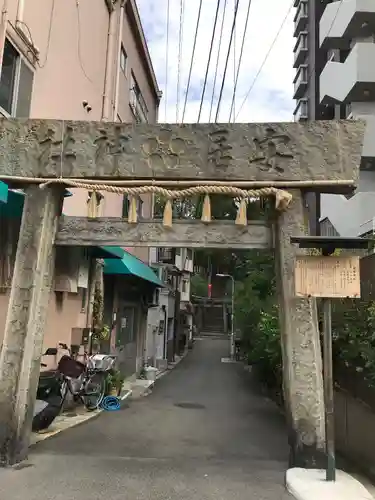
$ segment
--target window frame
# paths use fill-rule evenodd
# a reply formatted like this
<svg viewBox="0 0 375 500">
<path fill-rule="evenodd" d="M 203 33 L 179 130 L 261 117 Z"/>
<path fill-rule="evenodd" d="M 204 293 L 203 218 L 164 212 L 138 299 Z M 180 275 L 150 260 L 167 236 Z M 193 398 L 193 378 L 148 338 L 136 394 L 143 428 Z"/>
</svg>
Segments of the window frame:
<svg viewBox="0 0 375 500">
<path fill-rule="evenodd" d="M 8 36 L 5 36 L 4 49 L 7 42 L 11 45 L 18 55 L 17 59 L 13 85 L 13 92 L 11 108 L 11 114 L 7 111 L 0 105 L 0 114 L 7 118 L 14 117 L 16 116 L 19 94 L 20 83 L 21 67 L 21 62 L 24 63 L 33 74 L 33 77 L 35 77 L 35 68 L 25 56 L 22 51 L 12 39 Z M 1 71 L 2 67 L 0 65 L 0 79 L 1 77 Z M 31 94 L 32 96 L 32 89 Z"/>
<path fill-rule="evenodd" d="M 122 42 L 121 44 L 120 53 L 119 65 L 119 69 L 122 71 L 126 78 L 127 78 L 128 56 L 124 46 Z M 124 65 L 123 67 L 122 61 L 124 61 Z"/>
<path fill-rule="evenodd" d="M 129 97 L 129 105 L 133 115 L 137 123 L 149 123 L 149 110 L 147 104 L 140 87 L 136 78 L 133 69 L 130 74 Z M 137 108 L 137 104 L 141 111 L 139 112 Z"/>
</svg>

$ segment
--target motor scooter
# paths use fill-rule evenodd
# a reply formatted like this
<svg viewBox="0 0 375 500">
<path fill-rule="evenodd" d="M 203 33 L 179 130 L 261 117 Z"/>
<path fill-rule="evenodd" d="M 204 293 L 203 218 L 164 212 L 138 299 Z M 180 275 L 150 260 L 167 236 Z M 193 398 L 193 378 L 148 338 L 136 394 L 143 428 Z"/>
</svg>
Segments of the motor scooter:
<svg viewBox="0 0 375 500">
<path fill-rule="evenodd" d="M 37 432 L 43 430 L 49 427 L 61 411 L 63 403 L 63 378 L 58 370 L 47 370 L 40 373 L 32 424 L 32 431 Z M 47 349 L 45 355 L 56 355 L 58 349 Z M 45 368 L 47 365 L 41 362 L 41 366 Z"/>
</svg>

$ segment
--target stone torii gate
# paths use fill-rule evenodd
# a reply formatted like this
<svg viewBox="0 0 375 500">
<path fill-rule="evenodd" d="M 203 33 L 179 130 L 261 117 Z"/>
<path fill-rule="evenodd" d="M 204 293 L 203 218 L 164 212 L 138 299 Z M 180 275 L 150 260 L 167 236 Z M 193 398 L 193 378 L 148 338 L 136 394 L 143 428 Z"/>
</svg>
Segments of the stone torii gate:
<svg viewBox="0 0 375 500">
<path fill-rule="evenodd" d="M 320 346 L 315 301 L 295 297 L 293 284 L 296 249 L 290 244 L 290 237 L 305 233 L 304 193 L 310 191 L 340 193 L 352 192 L 357 181 L 365 126 L 362 122 L 340 121 L 298 123 L 207 125 L 147 125 L 2 119 L 0 123 L 0 180 L 25 188 L 25 199 L 0 363 L 0 464 L 14 464 L 27 456 L 32 416 L 39 373 L 48 300 L 53 274 L 54 245 L 94 245 L 241 248 L 275 248 L 279 289 L 280 322 L 284 370 L 285 397 L 295 465 L 312 466 L 324 451 L 325 438 L 323 390 Z M 178 189 L 195 186 L 218 186 L 247 190 L 272 186 L 276 189 L 288 190 L 292 200 L 287 209 L 281 212 L 271 226 L 255 221 L 239 224 L 224 222 L 176 222 L 172 225 L 154 221 L 129 222 L 122 219 L 95 219 L 60 217 L 63 197 L 64 184 L 72 186 L 91 181 L 120 186 Z M 54 179 L 41 189 L 39 184 Z"/>
</svg>

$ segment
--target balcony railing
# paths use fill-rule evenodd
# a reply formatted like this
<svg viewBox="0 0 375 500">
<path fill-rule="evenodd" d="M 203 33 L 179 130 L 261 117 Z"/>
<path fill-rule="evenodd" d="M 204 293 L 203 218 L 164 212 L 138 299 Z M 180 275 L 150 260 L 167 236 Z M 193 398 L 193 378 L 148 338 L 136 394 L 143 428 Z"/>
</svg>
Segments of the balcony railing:
<svg viewBox="0 0 375 500">
<path fill-rule="evenodd" d="M 295 27 L 294 36 L 297 37 L 300 32 L 306 28 L 308 20 L 308 6 L 306 2 L 306 0 L 301 0 L 297 10 L 296 15 L 294 19 Z"/>
<path fill-rule="evenodd" d="M 294 97 L 295 99 L 299 99 L 304 96 L 305 93 L 307 89 L 309 76 L 308 75 L 308 66 L 306 65 L 301 65 L 298 71 L 297 72 L 296 77 L 294 81 Z"/>
<path fill-rule="evenodd" d="M 158 248 L 158 262 L 160 262 L 166 264 L 170 264 L 174 265 L 175 263 L 175 249 L 173 248 Z"/>
<path fill-rule="evenodd" d="M 308 49 L 308 41 L 307 32 L 301 32 L 299 35 L 296 43 L 294 49 L 295 56 L 294 61 L 294 68 L 298 67 L 303 63 L 306 58 Z"/>
<path fill-rule="evenodd" d="M 307 120 L 308 118 L 308 100 L 309 99 L 305 98 L 304 99 L 300 99 L 294 112 L 294 117 L 295 121 L 300 121 Z"/>
</svg>

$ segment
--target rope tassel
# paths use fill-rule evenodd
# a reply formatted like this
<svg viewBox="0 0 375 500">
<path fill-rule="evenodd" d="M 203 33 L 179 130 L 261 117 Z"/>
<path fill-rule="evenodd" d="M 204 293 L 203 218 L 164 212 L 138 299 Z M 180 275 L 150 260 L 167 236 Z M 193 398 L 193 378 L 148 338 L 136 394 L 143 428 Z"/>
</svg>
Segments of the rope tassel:
<svg viewBox="0 0 375 500">
<path fill-rule="evenodd" d="M 96 218 L 97 216 L 97 206 L 98 204 L 97 195 L 96 191 L 94 191 L 89 194 L 89 199 L 87 205 L 87 214 L 88 218 Z"/>
<path fill-rule="evenodd" d="M 277 210 L 282 211 L 286 210 L 289 206 L 292 200 L 292 196 L 289 192 L 282 190 L 277 190 L 275 194 L 275 205 Z"/>
<path fill-rule="evenodd" d="M 163 218 L 163 226 L 166 227 L 171 228 L 172 226 L 172 219 L 173 213 L 172 200 L 168 198 L 165 205 L 164 209 Z"/>
<path fill-rule="evenodd" d="M 129 199 L 128 223 L 137 223 L 138 218 L 137 215 L 137 200 L 136 196 L 130 196 Z"/>
<path fill-rule="evenodd" d="M 237 214 L 235 222 L 236 225 L 245 226 L 247 225 L 247 199 L 243 197 L 240 201 L 237 212 Z"/>
<path fill-rule="evenodd" d="M 205 194 L 202 212 L 201 221 L 207 223 L 207 222 L 211 222 L 211 207 L 210 198 L 208 194 Z"/>
</svg>

